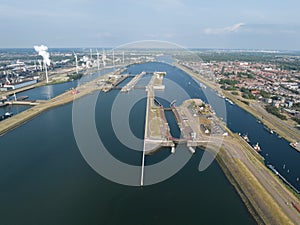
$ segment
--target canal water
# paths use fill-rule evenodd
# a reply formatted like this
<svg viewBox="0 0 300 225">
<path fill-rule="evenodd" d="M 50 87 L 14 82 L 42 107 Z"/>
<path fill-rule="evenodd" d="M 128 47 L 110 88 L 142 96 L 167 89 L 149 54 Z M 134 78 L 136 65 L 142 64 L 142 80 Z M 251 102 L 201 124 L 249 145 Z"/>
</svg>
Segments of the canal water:
<svg viewBox="0 0 300 225">
<path fill-rule="evenodd" d="M 20 105 L 7 105 L 9 106 L 0 107 L 0 116 L 6 113 L 6 112 L 13 113 L 14 115 L 19 113 L 29 108 L 30 108 L 30 106 Z"/>
<path fill-rule="evenodd" d="M 76 144 L 72 128 L 72 104 L 68 104 L 50 110 L 0 137 L 1 148 L 0 155 L 0 224 L 108 224 L 231 224 L 256 224 L 238 195 L 225 176 L 215 160 L 207 170 L 200 173 L 197 167 L 204 151 L 198 150 L 186 165 L 176 175 L 161 183 L 141 188 L 120 185 L 107 180 L 96 173 L 84 160 Z M 140 165 L 142 153 L 126 147 L 117 139 L 111 124 L 111 110 L 114 99 L 118 96 L 120 90 L 114 90 L 108 93 L 99 93 L 98 99 L 95 110 L 95 119 L 98 133 L 107 148 L 114 157 L 129 164 Z M 138 138 L 143 138 L 145 118 L 146 94 L 144 90 L 135 90 L 131 93 L 125 93 L 129 98 L 131 94 L 139 95 L 141 99 L 135 104 L 130 113 L 129 122 L 132 131 Z M 186 74 L 172 66 L 160 63 L 148 63 L 129 67 L 129 71 L 136 74 L 142 71 L 168 71 L 167 77 L 182 84 L 189 82 Z M 147 157 L 147 164 L 153 164 L 170 155 L 170 149 L 165 149 L 152 156 Z M 200 92 L 199 97 L 204 94 L 199 89 L 190 91 L 191 94 Z M 166 89 L 165 94 L 176 91 Z M 120 119 L 123 112 L 119 111 Z M 178 98 L 178 104 L 183 100 Z M 85 101 L 84 97 L 78 101 Z"/>
</svg>

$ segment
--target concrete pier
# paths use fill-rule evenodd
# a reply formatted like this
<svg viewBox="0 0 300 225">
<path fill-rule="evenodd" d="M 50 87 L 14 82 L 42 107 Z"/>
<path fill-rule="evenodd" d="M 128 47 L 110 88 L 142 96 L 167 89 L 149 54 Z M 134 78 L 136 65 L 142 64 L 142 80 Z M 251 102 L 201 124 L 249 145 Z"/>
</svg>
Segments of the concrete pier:
<svg viewBox="0 0 300 225">
<path fill-rule="evenodd" d="M 121 89 L 121 92 L 128 92 L 132 90 L 140 79 L 147 73 L 145 72 L 141 72 L 141 73 L 137 75 L 128 83 Z"/>
<path fill-rule="evenodd" d="M 145 124 L 144 141 L 142 159 L 141 177 L 140 184 L 142 187 L 144 184 L 145 162 L 146 155 L 152 154 L 158 150 L 162 147 L 169 147 L 174 148 L 175 144 L 173 143 L 171 134 L 170 133 L 170 129 L 167 122 L 164 114 L 164 110 L 162 106 L 156 106 L 154 102 L 155 96 L 154 90 L 156 85 L 162 85 L 162 76 L 159 76 L 155 73 L 146 88 L 147 94 L 146 115 Z"/>
</svg>

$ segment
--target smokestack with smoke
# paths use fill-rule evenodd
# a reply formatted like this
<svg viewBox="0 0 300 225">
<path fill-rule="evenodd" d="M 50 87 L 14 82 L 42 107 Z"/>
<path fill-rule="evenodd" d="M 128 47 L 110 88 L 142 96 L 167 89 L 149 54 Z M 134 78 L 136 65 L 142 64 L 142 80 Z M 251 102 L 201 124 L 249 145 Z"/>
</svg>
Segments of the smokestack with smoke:
<svg viewBox="0 0 300 225">
<path fill-rule="evenodd" d="M 78 75 L 78 59 L 77 55 L 73 50 L 73 52 L 75 59 L 76 72 Z"/>
<path fill-rule="evenodd" d="M 50 63 L 51 61 L 49 57 L 50 57 L 49 53 L 47 52 L 48 48 L 47 46 L 42 45 L 40 46 L 34 46 L 35 51 L 38 52 L 39 55 L 43 57 L 43 61 L 46 74 L 46 81 L 48 84 L 48 79 L 47 66 L 50 66 Z"/>
</svg>

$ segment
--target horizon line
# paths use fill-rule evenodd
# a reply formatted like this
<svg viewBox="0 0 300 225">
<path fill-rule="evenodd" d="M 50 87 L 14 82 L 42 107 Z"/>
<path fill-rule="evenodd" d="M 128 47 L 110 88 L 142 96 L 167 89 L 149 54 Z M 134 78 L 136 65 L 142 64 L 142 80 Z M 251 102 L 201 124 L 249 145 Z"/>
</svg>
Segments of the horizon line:
<svg viewBox="0 0 300 225">
<path fill-rule="evenodd" d="M 235 48 L 217 47 L 183 47 L 189 50 L 220 50 L 239 51 L 265 51 L 270 52 L 274 51 L 281 52 L 300 52 L 300 49 L 281 49 L 261 48 Z M 59 47 L 55 46 L 53 47 L 49 47 L 49 45 L 47 45 L 49 49 L 107 49 L 111 50 L 114 49 L 118 50 L 118 47 L 104 46 L 100 47 L 92 46 L 94 47 L 88 46 L 82 46 L 74 47 L 76 46 L 68 47 Z M 119 48 L 122 49 L 179 49 L 175 47 L 173 48 L 151 47 L 144 47 L 146 48 L 139 47 L 135 47 L 137 48 L 131 47 L 133 48 Z M 0 47 L 0 49 L 33 49 L 33 45 L 32 47 Z"/>
</svg>

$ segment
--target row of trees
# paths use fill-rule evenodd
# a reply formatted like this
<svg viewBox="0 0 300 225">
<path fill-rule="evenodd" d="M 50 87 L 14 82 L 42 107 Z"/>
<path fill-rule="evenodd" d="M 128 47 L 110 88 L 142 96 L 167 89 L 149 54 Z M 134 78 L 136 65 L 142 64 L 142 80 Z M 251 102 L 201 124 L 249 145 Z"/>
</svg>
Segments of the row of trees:
<svg viewBox="0 0 300 225">
<path fill-rule="evenodd" d="M 279 109 L 273 106 L 269 105 L 267 105 L 266 108 L 267 112 L 268 112 L 274 115 L 283 120 L 287 120 L 286 116 L 281 114 Z"/>
</svg>

